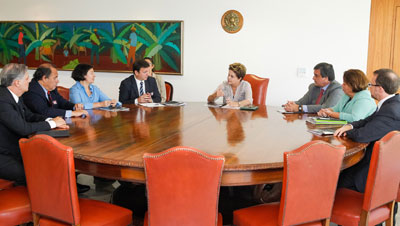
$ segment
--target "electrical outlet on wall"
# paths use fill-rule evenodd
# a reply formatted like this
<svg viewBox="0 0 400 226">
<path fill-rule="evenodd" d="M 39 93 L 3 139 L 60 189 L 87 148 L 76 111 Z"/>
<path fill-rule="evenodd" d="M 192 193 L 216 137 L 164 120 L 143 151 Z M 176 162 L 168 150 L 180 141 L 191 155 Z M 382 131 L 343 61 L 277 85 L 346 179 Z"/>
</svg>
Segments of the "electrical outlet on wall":
<svg viewBox="0 0 400 226">
<path fill-rule="evenodd" d="M 297 70 L 297 77 L 301 78 L 305 78 L 306 76 L 306 68 L 304 67 L 298 67 Z"/>
</svg>

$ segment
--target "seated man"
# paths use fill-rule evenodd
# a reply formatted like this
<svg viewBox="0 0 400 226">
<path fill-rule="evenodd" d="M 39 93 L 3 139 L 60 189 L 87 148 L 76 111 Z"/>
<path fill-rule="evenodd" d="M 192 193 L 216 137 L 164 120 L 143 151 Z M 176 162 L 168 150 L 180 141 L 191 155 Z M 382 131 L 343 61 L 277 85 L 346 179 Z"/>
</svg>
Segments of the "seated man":
<svg viewBox="0 0 400 226">
<path fill-rule="evenodd" d="M 48 117 L 55 117 L 59 116 L 64 117 L 70 117 L 74 116 L 89 115 L 83 108 L 83 104 L 74 104 L 64 99 L 58 92 L 56 88 L 59 81 L 58 78 L 58 72 L 54 65 L 48 64 L 43 64 L 38 67 L 33 76 L 33 80 L 29 83 L 29 90 L 23 96 L 24 102 L 28 107 L 32 111 L 44 115 Z"/>
<path fill-rule="evenodd" d="M 26 65 L 11 63 L 4 66 L 0 74 L 1 79 L 0 94 L 0 178 L 15 181 L 15 185 L 21 185 L 25 184 L 25 175 L 18 141 L 21 138 L 27 137 L 31 134 L 40 131 L 50 130 L 52 128 L 69 128 L 61 117 L 51 118 L 41 115 L 32 113 L 24 104 L 21 95 L 28 90 L 29 78 Z"/>
<path fill-rule="evenodd" d="M 335 76 L 333 66 L 327 63 L 318 63 L 314 68 L 314 78 L 313 76 L 314 83 L 309 85 L 308 91 L 302 98 L 297 101 L 288 101 L 284 106 L 285 110 L 289 112 L 305 112 L 314 113 L 318 112 L 322 108 L 329 108 L 335 106 L 337 102 L 342 98 L 343 92 L 340 84 L 335 80 Z"/>
<path fill-rule="evenodd" d="M 391 69 L 381 69 L 375 71 L 370 84 L 370 91 L 373 98 L 379 101 L 377 109 L 372 115 L 362 120 L 356 121 L 346 125 L 335 131 L 335 136 L 345 136 L 357 142 L 370 142 L 366 150 L 365 155 L 361 161 L 355 165 L 343 171 L 339 179 L 338 187 L 344 187 L 364 193 L 373 147 L 375 142 L 383 137 L 388 133 L 395 130 L 400 131 L 400 96 L 396 93 L 399 87 L 400 79 Z"/>
<path fill-rule="evenodd" d="M 366 149 L 366 152 L 362 160 L 355 165 L 343 171 L 339 177 L 338 186 L 340 188 L 348 188 L 359 192 L 364 193 L 373 149 L 375 142 L 383 137 L 388 133 L 395 130 L 400 131 L 400 96 L 396 93 L 400 84 L 400 78 L 391 69 L 380 69 L 375 71 L 371 80 L 370 87 L 371 96 L 378 101 L 378 105 L 377 110 L 373 114 L 366 118 L 346 125 L 335 131 L 335 136 L 346 136 L 357 142 L 370 142 Z M 396 225 L 395 220 L 395 216 L 397 212 L 398 206 L 396 201 L 394 208 L 393 225 Z"/>
<path fill-rule="evenodd" d="M 151 72 L 151 68 L 149 64 L 144 60 L 137 60 L 133 65 L 133 75 L 123 80 L 120 85 L 119 97 L 119 101 L 124 104 L 133 104 L 142 103 L 161 102 L 161 96 L 158 90 L 156 81 L 153 77 L 149 77 Z"/>
</svg>

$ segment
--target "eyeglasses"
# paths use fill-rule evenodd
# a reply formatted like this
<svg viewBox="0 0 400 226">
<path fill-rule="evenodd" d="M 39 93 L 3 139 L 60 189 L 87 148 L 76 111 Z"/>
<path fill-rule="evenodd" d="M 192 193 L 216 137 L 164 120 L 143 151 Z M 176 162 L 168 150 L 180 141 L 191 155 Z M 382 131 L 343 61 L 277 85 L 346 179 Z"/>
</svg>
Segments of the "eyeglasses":
<svg viewBox="0 0 400 226">
<path fill-rule="evenodd" d="M 380 86 L 380 85 L 369 83 L 368 82 L 368 87 L 375 86 L 376 87 Z"/>
</svg>

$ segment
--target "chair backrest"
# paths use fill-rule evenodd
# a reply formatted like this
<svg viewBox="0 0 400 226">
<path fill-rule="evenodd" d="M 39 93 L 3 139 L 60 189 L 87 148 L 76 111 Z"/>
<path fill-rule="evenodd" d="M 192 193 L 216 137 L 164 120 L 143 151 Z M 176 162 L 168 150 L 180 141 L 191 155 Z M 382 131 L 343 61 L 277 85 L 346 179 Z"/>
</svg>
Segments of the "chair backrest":
<svg viewBox="0 0 400 226">
<path fill-rule="evenodd" d="M 267 89 L 268 91 L 269 78 L 262 78 L 252 74 L 247 74 L 244 76 L 244 80 L 250 83 L 252 89 L 253 103 L 255 105 L 265 105 L 266 103 Z"/>
<path fill-rule="evenodd" d="M 400 164 L 399 165 L 400 157 L 400 131 L 392 131 L 376 142 L 373 148 L 367 180 L 365 189 L 363 205 L 363 210 L 369 211 L 397 199 L 399 186 Z"/>
<path fill-rule="evenodd" d="M 323 141 L 312 141 L 297 149 L 284 153 L 284 171 L 281 201 L 279 215 L 279 225 L 296 225 L 310 222 L 319 221 L 330 218 L 334 200 L 336 188 L 345 150 L 344 146 L 334 146 Z"/>
<path fill-rule="evenodd" d="M 166 95 L 166 101 L 172 101 L 173 97 L 173 87 L 171 83 L 165 81 Z"/>
<path fill-rule="evenodd" d="M 400 186 L 399 184 L 399 189 L 397 195 L 396 202 L 400 202 Z"/>
<path fill-rule="evenodd" d="M 13 187 L 14 182 L 13 181 L 3 180 L 5 179 L 0 179 L 0 190 L 4 189 L 8 189 Z"/>
<path fill-rule="evenodd" d="M 65 99 L 68 100 L 70 99 L 69 94 L 69 89 L 61 86 L 57 86 L 57 90 L 60 95 Z"/>
<path fill-rule="evenodd" d="M 144 163 L 146 176 L 146 180 L 148 203 L 148 213 L 149 225 L 217 225 L 219 191 L 224 160 L 224 156 L 214 156 L 189 147 L 175 147 L 156 154 L 144 154 Z"/>
<path fill-rule="evenodd" d="M 21 139 L 19 142 L 25 170 L 28 190 L 31 202 L 32 212 L 39 215 L 44 216 L 70 224 L 75 225 L 80 224 L 80 211 L 79 207 L 76 183 L 73 151 L 71 147 L 66 146 L 60 143 L 52 137 L 45 135 L 36 135 L 29 139 Z"/>
</svg>

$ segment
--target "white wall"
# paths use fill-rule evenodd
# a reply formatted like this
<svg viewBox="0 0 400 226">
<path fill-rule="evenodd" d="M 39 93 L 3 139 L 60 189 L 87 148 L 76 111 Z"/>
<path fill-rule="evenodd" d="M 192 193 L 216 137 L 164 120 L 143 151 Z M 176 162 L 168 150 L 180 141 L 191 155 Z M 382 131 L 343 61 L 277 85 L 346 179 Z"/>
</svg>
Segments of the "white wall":
<svg viewBox="0 0 400 226">
<path fill-rule="evenodd" d="M 204 0 L 200 1 L 180 0 L 150 0 L 146 1 L 130 0 L 96 1 L 90 0 L 75 0 L 63 1 L 45 0 L 41 1 L 21 0 L 15 1 L 1 0 L 0 21 L 39 20 L 184 20 L 183 76 L 163 75 L 164 79 L 174 84 L 174 99 L 186 101 L 205 101 L 208 95 L 226 78 L 229 64 L 235 62 L 241 62 L 247 67 L 248 73 L 271 78 L 267 98 L 267 105 L 279 105 L 288 100 L 295 100 L 301 97 L 306 91 L 308 84 L 312 82 L 312 69 L 315 64 L 324 61 L 334 64 L 337 80 L 342 82 L 342 73 L 349 68 L 358 68 L 366 72 L 370 7 L 370 1 L 366 0 L 257 0 Z M 118 88 L 121 80 L 129 74 L 97 72 L 96 85 L 112 98 L 118 98 Z M 220 25 L 221 15 L 230 8 L 240 11 L 244 18 L 244 24 L 240 33 L 232 34 L 225 33 Z M 60 85 L 70 87 L 74 82 L 70 77 L 70 72 L 60 71 Z M 306 67 L 306 77 L 297 77 L 297 67 Z"/>
</svg>

